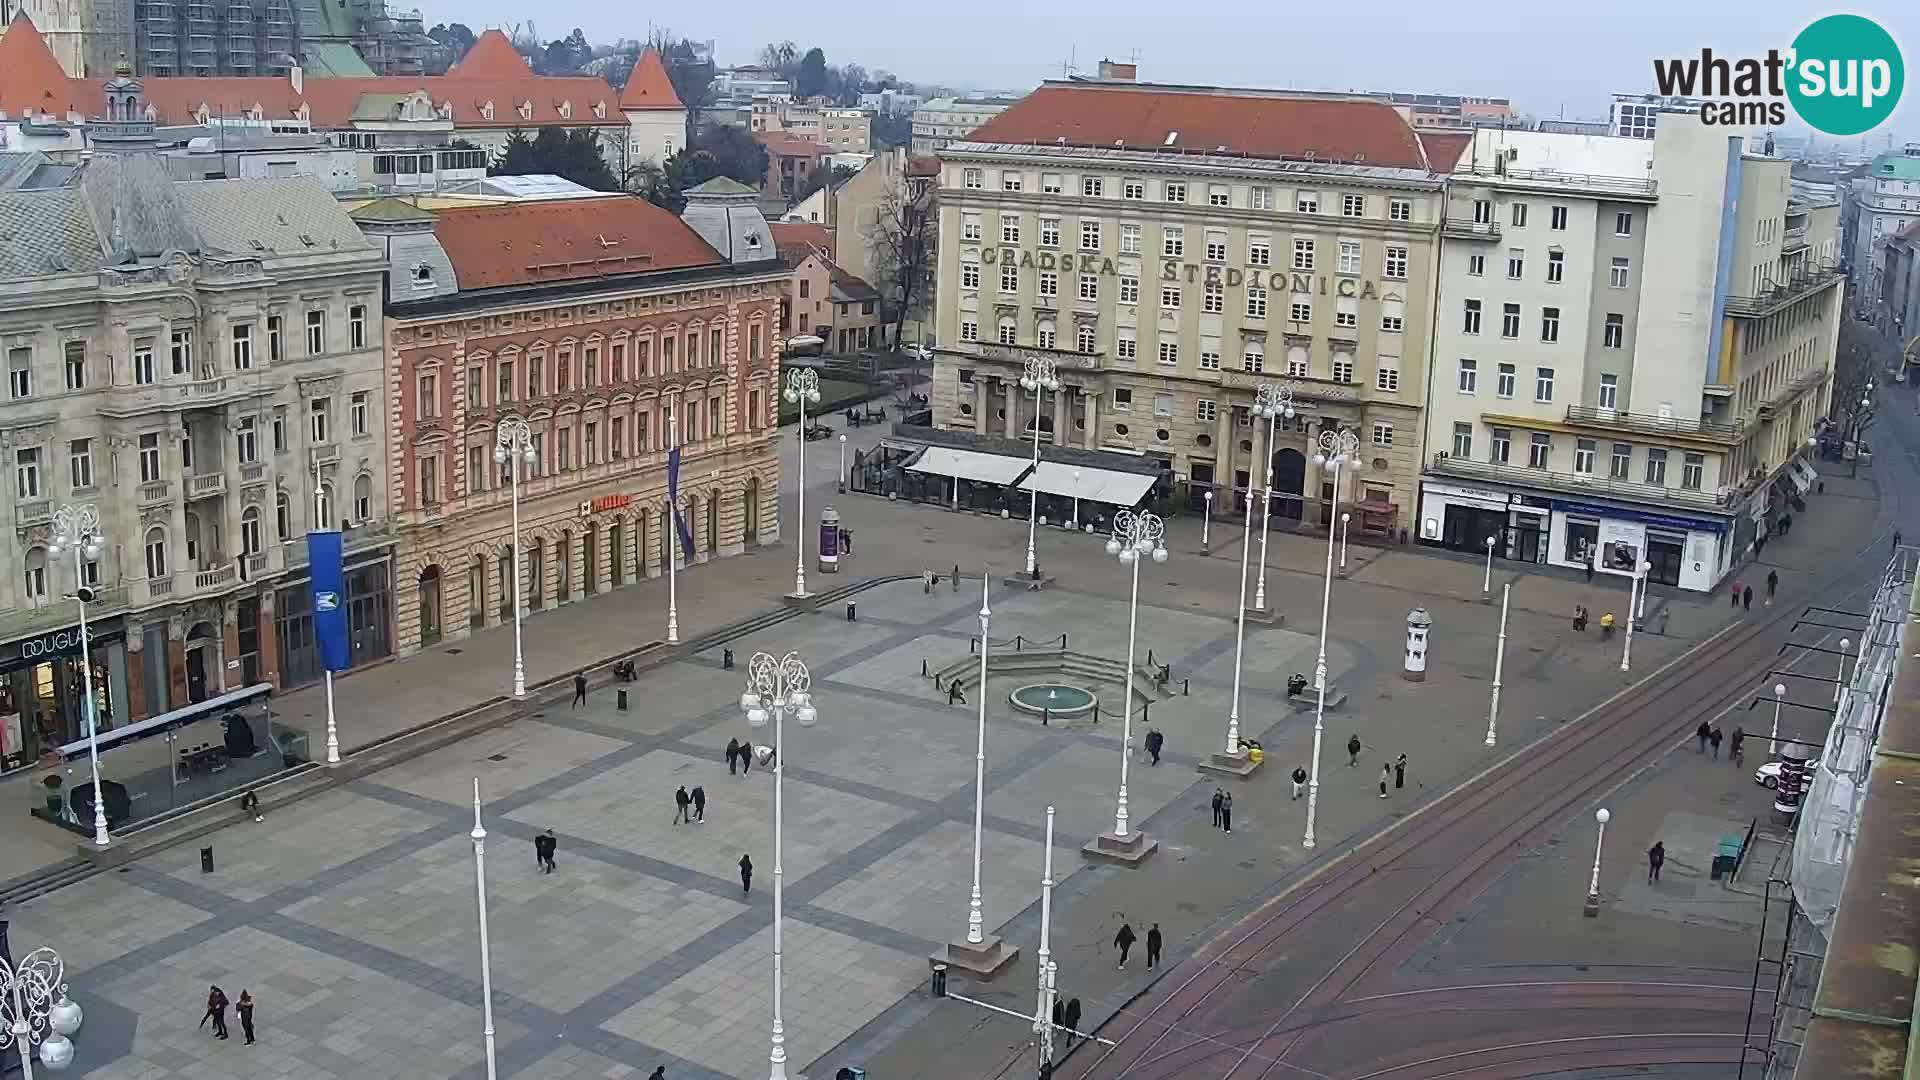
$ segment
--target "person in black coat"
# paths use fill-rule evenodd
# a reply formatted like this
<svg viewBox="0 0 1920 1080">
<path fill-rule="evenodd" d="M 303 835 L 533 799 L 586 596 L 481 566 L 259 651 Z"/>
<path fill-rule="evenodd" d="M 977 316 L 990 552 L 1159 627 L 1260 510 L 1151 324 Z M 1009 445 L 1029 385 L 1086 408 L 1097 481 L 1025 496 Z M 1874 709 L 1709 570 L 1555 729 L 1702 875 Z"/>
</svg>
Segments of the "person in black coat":
<svg viewBox="0 0 1920 1080">
<path fill-rule="evenodd" d="M 1649 868 L 1649 875 L 1648 880 L 1649 884 L 1658 882 L 1665 858 L 1664 841 L 1658 841 L 1648 850 Z"/>
<path fill-rule="evenodd" d="M 704 823 L 704 810 L 706 803 L 706 795 L 702 786 L 695 786 L 691 793 L 694 812 L 693 820 Z"/>
<path fill-rule="evenodd" d="M 555 869 L 555 862 L 554 857 L 557 850 L 557 838 L 550 829 L 535 837 L 535 842 L 537 863 L 545 873 L 552 873 Z"/>
<path fill-rule="evenodd" d="M 730 775 L 736 774 L 741 752 L 740 744 L 737 739 L 730 739 L 725 750 L 725 756 Z"/>
<path fill-rule="evenodd" d="M 1115 947 L 1119 950 L 1119 959 L 1118 970 L 1124 970 L 1130 949 L 1137 939 L 1129 923 L 1123 923 L 1114 940 Z"/>
<path fill-rule="evenodd" d="M 1163 936 L 1157 922 L 1152 924 L 1146 937 L 1147 965 L 1149 970 L 1155 968 L 1158 964 L 1162 949 Z"/>
<path fill-rule="evenodd" d="M 739 862 L 740 875 L 743 887 L 743 893 L 750 893 L 751 882 L 754 868 L 748 855 L 743 854 Z"/>
<path fill-rule="evenodd" d="M 692 800 L 684 784 L 677 789 L 675 796 L 675 801 L 677 809 L 673 824 L 677 825 L 685 821 L 691 823 L 691 813 L 690 809 Z"/>
<path fill-rule="evenodd" d="M 1151 759 L 1151 765 L 1156 766 L 1160 763 L 1160 758 L 1164 741 L 1164 736 L 1156 730 L 1150 729 L 1145 740 L 1145 747 Z"/>
<path fill-rule="evenodd" d="M 206 1010 L 199 1025 L 204 1029 L 211 1020 L 214 1036 L 219 1039 L 229 1038 L 225 1013 L 229 1000 L 218 985 L 212 985 L 206 1003 Z"/>
</svg>

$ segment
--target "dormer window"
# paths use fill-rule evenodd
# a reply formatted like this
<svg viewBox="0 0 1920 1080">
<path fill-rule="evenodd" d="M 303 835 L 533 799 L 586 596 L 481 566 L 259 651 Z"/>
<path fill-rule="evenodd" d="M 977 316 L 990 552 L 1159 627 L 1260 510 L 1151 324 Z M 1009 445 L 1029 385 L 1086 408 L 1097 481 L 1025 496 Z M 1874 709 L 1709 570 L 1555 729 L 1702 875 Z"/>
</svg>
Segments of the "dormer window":
<svg viewBox="0 0 1920 1080">
<path fill-rule="evenodd" d="M 413 288 L 418 289 L 430 289 L 433 284 L 433 270 L 428 264 L 420 264 L 413 267 L 411 273 Z"/>
<path fill-rule="evenodd" d="M 492 121 L 495 117 L 495 107 L 493 101 L 484 101 L 480 107 L 480 112 L 483 119 L 487 121 Z"/>
<path fill-rule="evenodd" d="M 607 115 L 607 107 L 605 101 L 596 101 L 592 108 L 593 113 L 596 119 L 605 119 Z"/>
<path fill-rule="evenodd" d="M 442 119 L 450 120 L 453 116 L 453 107 L 450 101 L 446 101 L 439 104 L 436 108 L 436 114 Z"/>
<path fill-rule="evenodd" d="M 257 102 L 249 108 L 249 118 L 256 122 L 264 120 L 264 106 Z"/>
<path fill-rule="evenodd" d="M 533 113 L 533 106 L 529 99 L 518 104 L 517 111 L 522 120 L 530 120 Z"/>
<path fill-rule="evenodd" d="M 563 119 L 571 119 L 572 115 L 572 109 L 570 101 L 562 101 L 558 107 L 559 116 Z"/>
</svg>

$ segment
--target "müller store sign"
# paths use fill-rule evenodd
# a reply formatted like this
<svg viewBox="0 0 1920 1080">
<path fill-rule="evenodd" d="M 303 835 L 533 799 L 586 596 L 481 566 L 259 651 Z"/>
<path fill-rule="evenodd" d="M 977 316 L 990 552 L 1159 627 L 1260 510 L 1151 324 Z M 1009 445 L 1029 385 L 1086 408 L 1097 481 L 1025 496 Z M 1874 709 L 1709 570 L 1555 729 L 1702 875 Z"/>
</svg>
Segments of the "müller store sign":
<svg viewBox="0 0 1920 1080">
<path fill-rule="evenodd" d="M 1273 292 L 1354 298 L 1369 300 L 1380 298 L 1376 282 L 1359 278 L 1318 274 L 1166 261 L 1160 264 L 1160 281 L 1168 283 L 1222 283 L 1232 289 L 1244 284 L 1263 285 Z M 1115 259 L 1101 256 L 986 248 L 979 253 L 982 265 L 1011 265 L 1113 277 L 1119 274 Z"/>
</svg>

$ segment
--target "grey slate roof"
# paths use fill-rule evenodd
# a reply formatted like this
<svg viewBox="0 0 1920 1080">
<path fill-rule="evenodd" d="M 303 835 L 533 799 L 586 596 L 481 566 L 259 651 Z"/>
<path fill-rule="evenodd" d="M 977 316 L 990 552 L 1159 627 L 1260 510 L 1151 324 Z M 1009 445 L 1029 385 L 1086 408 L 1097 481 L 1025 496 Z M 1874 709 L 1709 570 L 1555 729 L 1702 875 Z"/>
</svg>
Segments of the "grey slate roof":
<svg viewBox="0 0 1920 1080">
<path fill-rule="evenodd" d="M 0 190 L 8 190 L 22 186 L 23 181 L 41 164 L 45 161 L 45 156 L 36 150 L 23 152 L 0 152 Z"/>
<path fill-rule="evenodd" d="M 372 246 L 340 204 L 315 177 L 302 176 L 268 179 L 193 181 L 176 183 L 175 196 L 183 211 L 183 219 L 199 234 L 201 250 L 233 253 L 293 256 L 368 249 Z"/>
<path fill-rule="evenodd" d="M 0 280 L 96 270 L 102 258 L 102 248 L 93 228 L 93 218 L 77 189 L 67 188 L 45 191 L 0 192 Z"/>
</svg>

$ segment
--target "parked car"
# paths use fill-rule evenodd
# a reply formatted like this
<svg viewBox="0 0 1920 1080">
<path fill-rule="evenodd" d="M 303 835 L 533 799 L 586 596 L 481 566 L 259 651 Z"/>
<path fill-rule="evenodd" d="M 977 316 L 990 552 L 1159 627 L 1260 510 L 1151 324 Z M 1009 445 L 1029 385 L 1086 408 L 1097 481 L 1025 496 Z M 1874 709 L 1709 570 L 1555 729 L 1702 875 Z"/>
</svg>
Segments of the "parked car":
<svg viewBox="0 0 1920 1080">
<path fill-rule="evenodd" d="M 1769 789 L 1777 789 L 1781 768 L 1781 764 L 1778 760 L 1765 763 L 1758 768 L 1754 775 L 1755 782 Z"/>
</svg>

